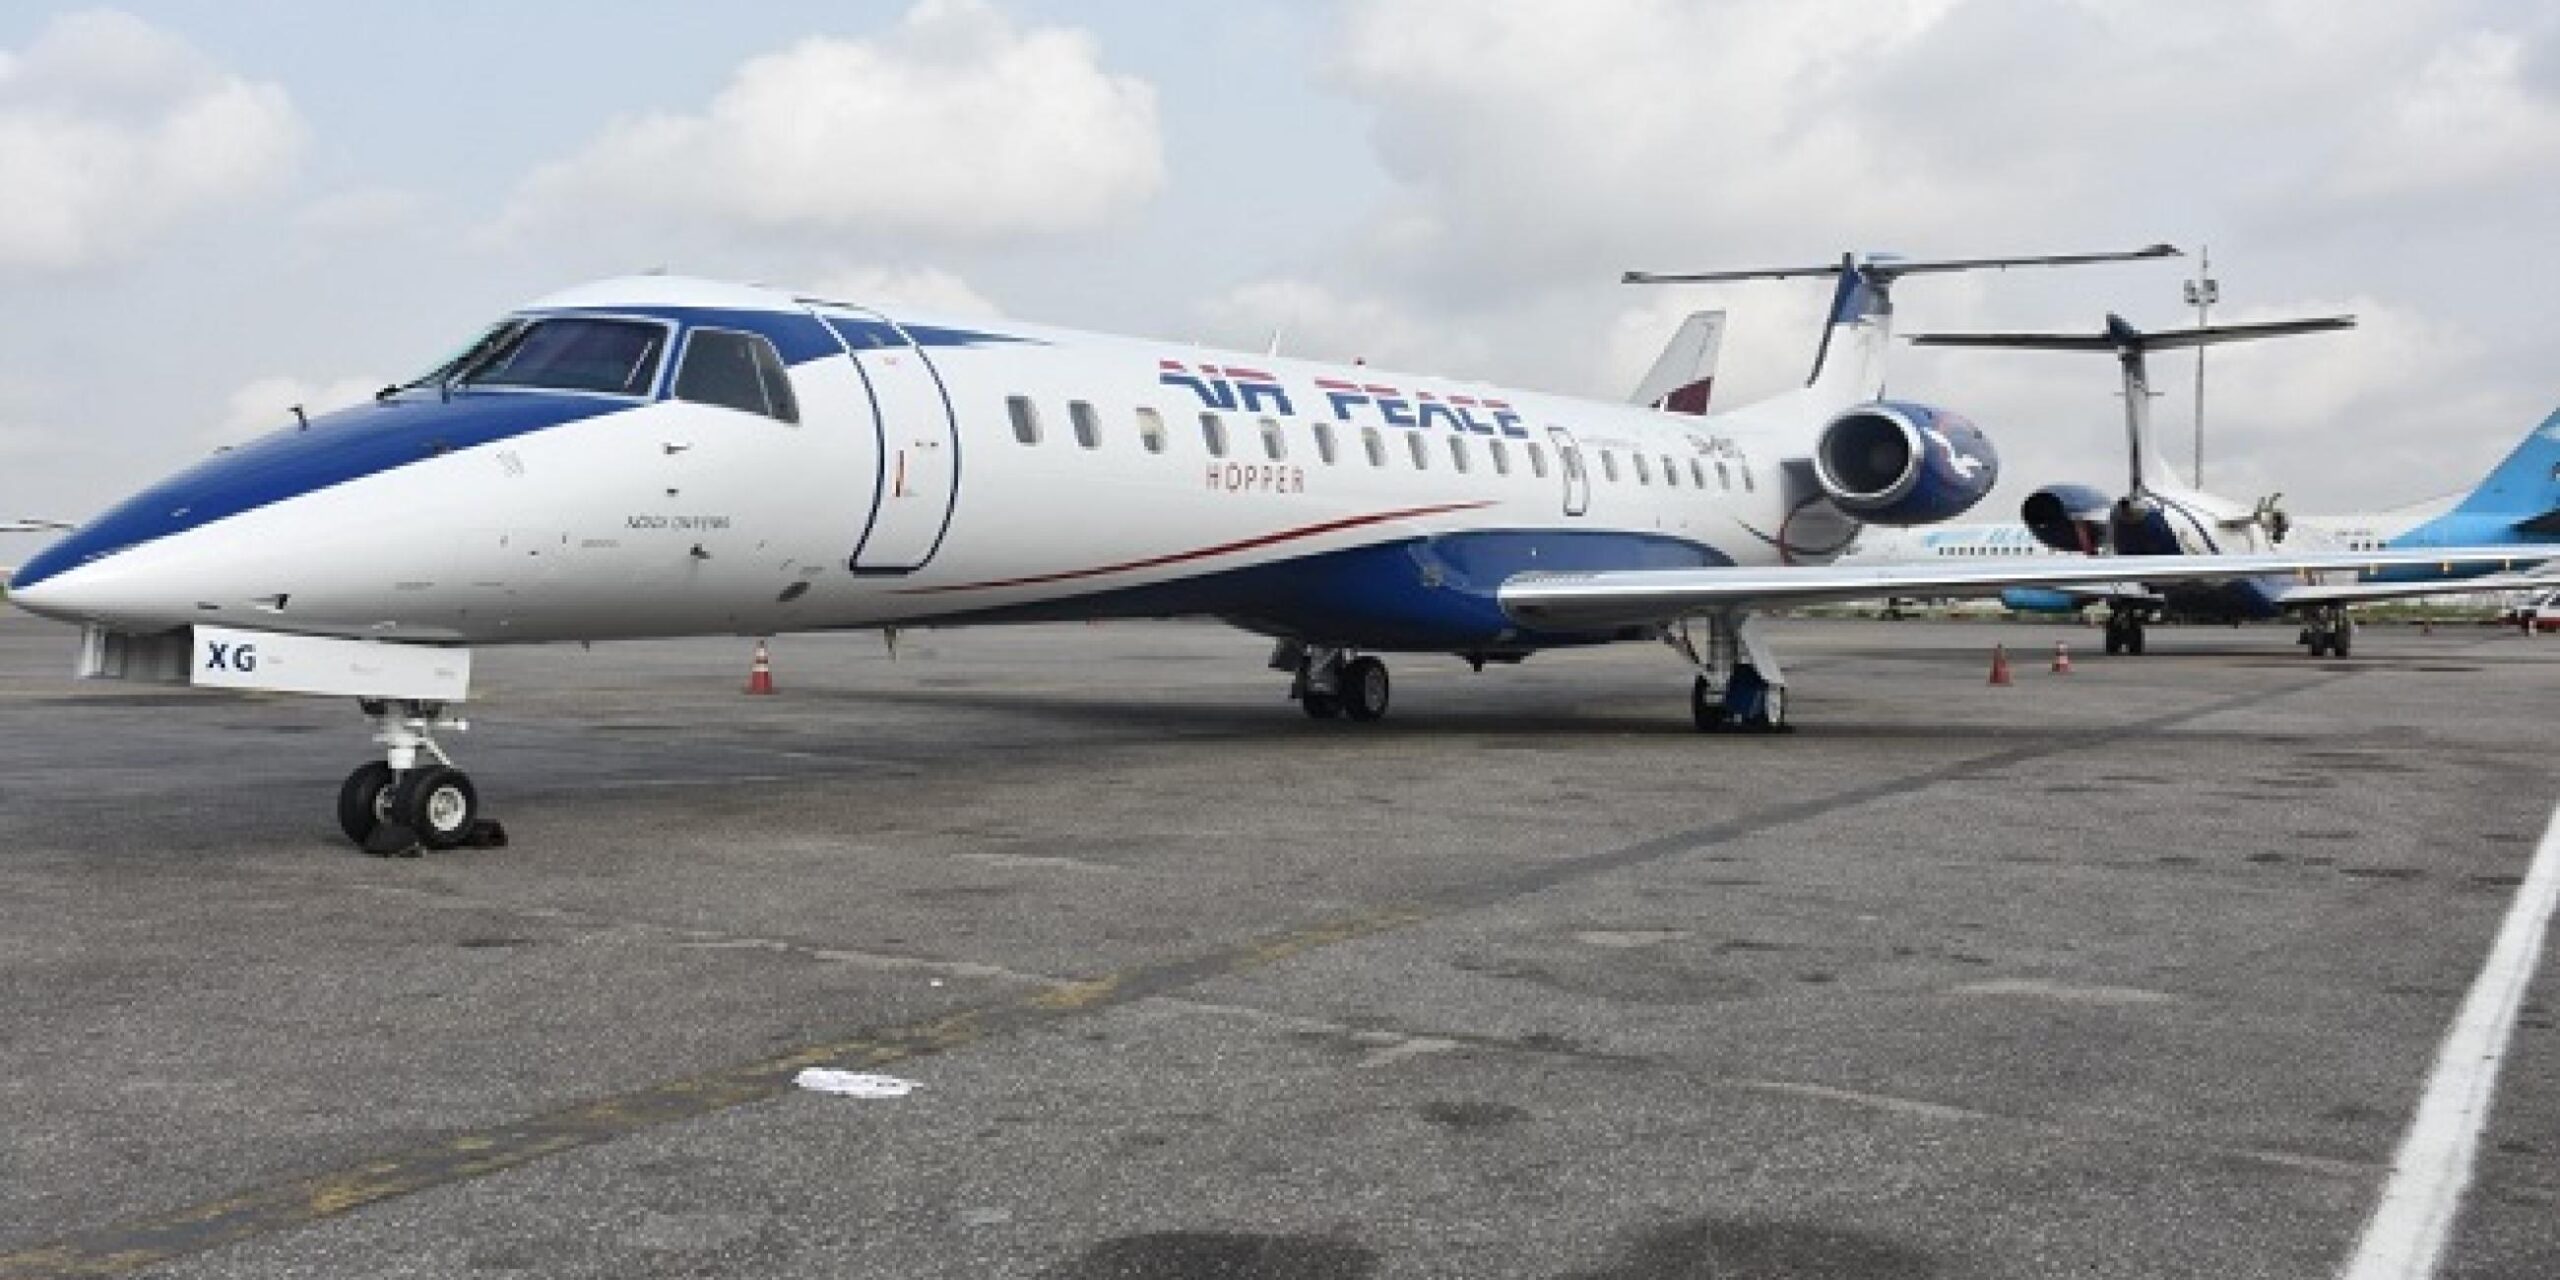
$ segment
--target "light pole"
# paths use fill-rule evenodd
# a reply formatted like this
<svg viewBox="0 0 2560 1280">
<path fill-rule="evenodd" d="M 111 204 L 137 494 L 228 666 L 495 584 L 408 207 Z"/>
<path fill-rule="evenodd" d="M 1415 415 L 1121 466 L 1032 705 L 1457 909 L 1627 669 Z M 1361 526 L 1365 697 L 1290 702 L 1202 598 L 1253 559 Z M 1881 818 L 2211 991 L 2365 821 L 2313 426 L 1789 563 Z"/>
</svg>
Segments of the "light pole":
<svg viewBox="0 0 2560 1280">
<path fill-rule="evenodd" d="M 2184 297 L 2187 304 L 2197 309 L 2197 327 L 2207 327 L 2210 307 L 2218 300 L 2218 282 L 2209 275 L 2209 247 L 2200 247 L 2197 276 L 2184 282 Z M 2200 344 L 2196 349 L 2193 419 L 2193 468 L 2189 482 L 2200 490 L 2203 484 L 2202 465 L 2203 449 L 2205 348 Z"/>
</svg>

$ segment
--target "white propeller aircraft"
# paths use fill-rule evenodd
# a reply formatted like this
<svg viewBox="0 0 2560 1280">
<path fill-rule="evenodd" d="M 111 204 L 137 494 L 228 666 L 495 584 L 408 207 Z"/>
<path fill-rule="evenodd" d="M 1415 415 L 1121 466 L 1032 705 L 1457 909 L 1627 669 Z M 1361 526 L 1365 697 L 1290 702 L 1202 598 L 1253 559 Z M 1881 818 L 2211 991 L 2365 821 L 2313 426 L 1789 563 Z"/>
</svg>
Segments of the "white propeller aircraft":
<svg viewBox="0 0 2560 1280">
<path fill-rule="evenodd" d="M 2175 253 L 2158 246 L 2133 253 L 1939 262 L 1844 258 L 1832 266 L 1687 278 L 1837 275 L 1835 301 L 1809 383 L 1758 403 L 1702 417 L 1456 381 L 1001 322 L 958 321 L 749 287 L 654 275 L 598 282 L 532 303 L 497 323 L 448 363 L 359 407 L 296 423 L 146 488 L 24 564 L 11 598 L 30 611 L 84 624 L 82 673 L 356 698 L 384 751 L 345 780 L 338 815 L 348 836 L 377 853 L 453 847 L 486 832 L 476 788 L 437 741 L 468 692 L 472 645 L 1165 615 L 1208 615 L 1269 636 L 1307 715 L 1374 722 L 1389 708 L 1388 652 L 1446 653 L 1482 665 L 1560 646 L 1665 638 L 1694 666 L 1690 705 L 1699 728 L 1784 726 L 1787 681 L 1752 611 L 1810 601 L 2114 580 L 2121 571 L 2100 562 L 1828 567 L 1863 522 L 1913 526 L 1960 516 L 1993 486 L 1996 455 L 1980 431 L 1954 412 L 1881 397 L 1894 280 L 1913 273 L 2127 260 Z M 2401 563 L 2378 554 L 2191 557 L 2144 574 L 2152 579 Z M 2408 554 L 2410 563 L 2509 559 L 2452 547 Z"/>
</svg>

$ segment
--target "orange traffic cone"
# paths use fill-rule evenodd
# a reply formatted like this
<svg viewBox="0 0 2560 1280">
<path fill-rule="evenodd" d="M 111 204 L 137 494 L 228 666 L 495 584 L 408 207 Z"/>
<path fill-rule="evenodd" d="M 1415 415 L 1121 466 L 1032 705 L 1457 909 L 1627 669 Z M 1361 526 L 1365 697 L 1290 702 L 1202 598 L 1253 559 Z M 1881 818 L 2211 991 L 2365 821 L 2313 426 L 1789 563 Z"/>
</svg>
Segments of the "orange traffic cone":
<svg viewBox="0 0 2560 1280">
<path fill-rule="evenodd" d="M 1995 644 L 1991 667 L 1987 684 L 1997 686 L 2007 686 L 2013 683 L 2009 662 L 2005 653 L 2005 646 Z"/>
<path fill-rule="evenodd" d="M 770 695 L 775 693 L 771 672 L 769 653 L 766 643 L 760 640 L 756 646 L 751 663 L 749 678 L 745 691 L 749 695 Z"/>
<path fill-rule="evenodd" d="M 2050 670 L 2055 674 L 2068 675 L 2073 670 L 2067 642 L 2057 640 Z"/>
</svg>

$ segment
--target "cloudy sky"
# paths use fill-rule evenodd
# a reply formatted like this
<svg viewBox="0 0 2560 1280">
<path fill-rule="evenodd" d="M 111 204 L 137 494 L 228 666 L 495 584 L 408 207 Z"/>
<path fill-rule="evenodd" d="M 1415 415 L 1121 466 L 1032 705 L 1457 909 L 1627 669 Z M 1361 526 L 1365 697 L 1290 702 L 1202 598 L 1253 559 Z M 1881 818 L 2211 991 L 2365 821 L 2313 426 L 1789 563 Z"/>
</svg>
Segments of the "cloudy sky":
<svg viewBox="0 0 2560 1280">
<path fill-rule="evenodd" d="M 1620 270 L 1773 265 L 1874 248 L 1922 256 L 2209 244 L 2228 319 L 2352 310 L 2360 330 L 2215 353 L 2207 387 L 2207 484 L 2241 498 L 2281 489 L 2300 514 L 2392 506 L 2461 488 L 2560 402 L 2560 0 L 1585 0 L 1571 5 L 1460 0 L 1227 1 L 1216 6 L 1046 1 L 313 5 L 283 0 L 167 0 L 102 10 L 11 5 L 0 25 L 0 517 L 79 518 L 214 447 L 424 368 L 503 309 L 583 278 L 656 268 L 1259 350 L 1277 328 L 1289 353 L 1443 372 L 1568 393 L 1622 396 L 1686 309 L 1731 309 L 1721 400 L 1728 405 L 1802 378 L 1824 294 L 1813 283 L 1643 291 L 1614 283 Z M 2007 467 L 1990 519 L 2039 482 L 2119 475 L 2122 413 L 2102 358 L 1900 350 L 1894 391 L 1967 410 L 1995 436 Z M 1903 328 L 2094 326 L 2108 309 L 2149 327 L 2181 323 L 2183 262 L 1912 282 L 1898 295 Z M 2173 458 L 2187 458 L 2190 362 L 2164 358 L 2158 411 Z"/>
</svg>

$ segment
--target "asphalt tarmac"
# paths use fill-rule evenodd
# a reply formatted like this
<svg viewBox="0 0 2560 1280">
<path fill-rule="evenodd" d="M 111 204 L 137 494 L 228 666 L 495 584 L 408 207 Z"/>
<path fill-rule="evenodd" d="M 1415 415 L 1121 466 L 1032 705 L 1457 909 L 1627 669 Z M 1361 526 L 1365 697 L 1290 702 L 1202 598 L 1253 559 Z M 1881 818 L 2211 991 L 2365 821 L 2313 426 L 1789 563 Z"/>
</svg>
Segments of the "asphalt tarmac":
<svg viewBox="0 0 2560 1280">
<path fill-rule="evenodd" d="M 2146 658 L 2102 658 L 2094 629 L 1955 623 L 1778 622 L 1798 733 L 1704 737 L 1688 727 L 1685 672 L 1658 646 L 1551 655 L 1474 675 L 1452 658 L 1396 658 L 1392 714 L 1376 726 L 1304 720 L 1252 636 L 1180 623 L 936 632 L 778 639 L 774 698 L 743 697 L 748 640 L 482 652 L 473 730 L 448 742 L 514 843 L 407 860 L 363 857 L 334 831 L 337 781 L 368 753 L 366 725 L 343 703 L 70 682 L 71 631 L 0 610 L 0 1277 L 805 1276 L 1112 1278 L 2327 1276 L 2354 1248 L 2443 1039 L 2560 801 L 2560 637 L 2369 626 L 2350 661 L 2308 661 L 2281 628 L 2155 628 Z M 2560 1276 L 2560 1041 L 2549 948 L 2526 998 L 2443 1275 Z M 899 1098 L 828 1097 L 791 1083 L 809 1065 L 882 1072 L 921 1085 Z M 2014 687 L 1984 685 L 1993 642 L 2018 658 Z M 2073 642 L 2076 672 L 2046 669 L 2054 639 Z"/>
</svg>

